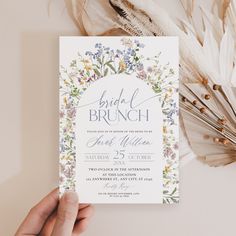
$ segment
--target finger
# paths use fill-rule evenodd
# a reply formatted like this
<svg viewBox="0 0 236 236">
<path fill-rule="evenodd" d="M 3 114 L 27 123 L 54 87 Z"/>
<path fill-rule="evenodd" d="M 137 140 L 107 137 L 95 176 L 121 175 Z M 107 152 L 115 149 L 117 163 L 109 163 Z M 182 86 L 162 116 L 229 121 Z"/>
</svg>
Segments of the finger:
<svg viewBox="0 0 236 236">
<path fill-rule="evenodd" d="M 39 235 L 40 236 L 47 236 L 52 234 L 53 228 L 55 224 L 56 218 L 56 211 L 54 211 L 48 218 L 46 221 L 46 222 L 43 227 Z"/>
<path fill-rule="evenodd" d="M 63 195 L 63 196 L 60 201 L 58 209 L 56 222 L 53 231 L 52 236 L 67 236 L 72 234 L 72 232 L 76 219 L 79 206 L 78 203 L 78 197 L 76 193 L 74 192 L 68 192 Z"/>
<path fill-rule="evenodd" d="M 41 230 L 46 220 L 56 207 L 58 203 L 58 189 L 55 189 L 40 201 L 37 205 L 32 208 L 23 222 L 17 231 L 16 235 L 27 234 L 34 234 L 32 235 L 38 234 Z"/>
<path fill-rule="evenodd" d="M 89 218 L 85 218 L 81 220 L 75 223 L 77 224 L 74 225 L 74 229 L 72 234 L 73 236 L 77 236 L 81 234 L 87 229 L 89 221 Z"/>
<path fill-rule="evenodd" d="M 91 205 L 89 204 L 79 204 L 79 210 L 80 210 L 89 206 Z"/>
<path fill-rule="evenodd" d="M 94 210 L 93 206 L 89 205 L 88 206 L 80 210 L 79 211 L 78 215 L 77 216 L 77 220 L 81 220 L 85 218 L 91 218 L 94 212 Z"/>
<path fill-rule="evenodd" d="M 50 235 L 52 234 L 53 228 L 55 224 L 56 218 L 56 211 L 54 211 L 49 217 L 44 225 L 42 230 L 41 231 L 39 235 L 41 236 Z M 91 217 L 93 214 L 93 206 L 92 206 L 89 204 L 79 204 L 79 208 L 77 216 L 77 220 L 84 218 L 91 218 Z"/>
<path fill-rule="evenodd" d="M 90 205 L 87 205 L 82 208 L 84 209 L 79 210 L 79 212 L 77 216 L 77 221 L 74 227 L 73 234 L 71 235 L 75 236 L 79 235 L 84 232 L 87 228 L 89 221 L 92 216 L 94 212 L 94 207 Z"/>
<path fill-rule="evenodd" d="M 48 218 L 41 231 L 39 235 L 41 236 L 50 235 L 52 234 L 53 228 L 55 224 L 56 220 L 56 216 L 57 214 L 55 210 Z M 84 218 L 90 218 L 93 214 L 93 206 L 92 206 L 88 204 L 80 204 L 77 216 L 77 220 Z"/>
</svg>

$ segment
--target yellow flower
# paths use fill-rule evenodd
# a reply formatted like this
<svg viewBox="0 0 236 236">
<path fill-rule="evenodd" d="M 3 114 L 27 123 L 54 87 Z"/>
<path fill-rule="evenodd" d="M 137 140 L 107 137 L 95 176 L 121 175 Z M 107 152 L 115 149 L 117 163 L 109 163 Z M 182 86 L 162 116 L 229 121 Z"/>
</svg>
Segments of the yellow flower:
<svg viewBox="0 0 236 236">
<path fill-rule="evenodd" d="M 86 60 L 82 60 L 82 61 L 84 65 L 85 70 L 88 71 L 92 69 L 92 66 L 91 61 L 84 59 Z"/>
<path fill-rule="evenodd" d="M 73 156 L 69 156 L 71 155 L 67 156 L 63 156 L 62 155 L 61 160 L 73 160 Z"/>
<path fill-rule="evenodd" d="M 169 98 L 167 97 L 171 96 L 168 94 L 168 91 L 165 95 L 165 99 L 164 97 L 165 100 Z"/>
<path fill-rule="evenodd" d="M 67 100 L 65 96 L 64 98 L 64 102 L 67 106 Z"/>
<path fill-rule="evenodd" d="M 80 82 L 81 86 L 82 85 L 85 83 L 86 79 L 86 77 L 83 77 Z"/>
<path fill-rule="evenodd" d="M 166 173 L 170 172 L 170 166 L 165 166 L 164 172 Z"/>
<path fill-rule="evenodd" d="M 67 85 L 71 84 L 67 81 L 65 80 L 64 80 L 64 83 Z"/>
<path fill-rule="evenodd" d="M 81 61 L 85 64 L 89 64 L 90 62 L 91 61 L 85 59 Z"/>
<path fill-rule="evenodd" d="M 124 61 L 125 60 L 121 60 L 119 63 L 119 67 L 121 71 L 124 71 L 126 69 L 126 65 Z"/>
<path fill-rule="evenodd" d="M 73 160 L 73 156 L 68 156 L 67 155 L 66 160 Z"/>
<path fill-rule="evenodd" d="M 90 64 L 85 64 L 84 66 L 85 70 L 89 71 L 90 70 L 92 69 L 92 65 Z"/>
<path fill-rule="evenodd" d="M 165 126 L 163 126 L 163 133 L 167 133 L 167 127 Z"/>
</svg>

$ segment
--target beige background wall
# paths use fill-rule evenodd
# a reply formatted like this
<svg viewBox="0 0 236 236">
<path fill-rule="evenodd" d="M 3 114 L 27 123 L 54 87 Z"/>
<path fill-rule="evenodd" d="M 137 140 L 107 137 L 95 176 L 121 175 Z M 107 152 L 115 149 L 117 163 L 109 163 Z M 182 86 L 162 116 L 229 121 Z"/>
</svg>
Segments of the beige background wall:
<svg viewBox="0 0 236 236">
<path fill-rule="evenodd" d="M 0 236 L 12 236 L 16 228 L 30 208 L 49 191 L 57 185 L 58 165 L 58 118 L 57 114 L 58 106 L 58 35 L 77 35 L 77 30 L 67 13 L 64 0 L 52 0 L 50 7 L 50 16 L 48 16 L 48 0 L 38 0 L 6 1 L 0 0 L 0 146 L 1 150 L 0 159 Z M 181 168 L 181 204 L 173 206 L 149 205 L 96 205 L 96 213 L 85 236 L 144 236 L 173 236 L 232 236 L 236 235 L 235 222 L 236 200 L 236 164 L 221 168 L 210 168 L 194 160 Z M 159 0 L 173 12 L 177 11 L 172 0 L 167 1 Z"/>
</svg>

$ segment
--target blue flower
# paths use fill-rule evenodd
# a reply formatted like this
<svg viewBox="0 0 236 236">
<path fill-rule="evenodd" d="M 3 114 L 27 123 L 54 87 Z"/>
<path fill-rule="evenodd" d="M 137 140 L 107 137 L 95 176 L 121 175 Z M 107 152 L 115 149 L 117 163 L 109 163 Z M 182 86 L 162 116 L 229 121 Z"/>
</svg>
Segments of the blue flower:
<svg viewBox="0 0 236 236">
<path fill-rule="evenodd" d="M 102 44 L 100 43 L 96 43 L 95 46 L 95 48 L 101 48 L 102 46 Z"/>
<path fill-rule="evenodd" d="M 102 50 L 100 49 L 94 54 L 93 55 L 93 59 L 95 59 L 99 58 L 102 54 Z"/>
<path fill-rule="evenodd" d="M 92 52 L 88 51 L 86 51 L 85 54 L 87 56 L 92 56 L 94 54 Z"/>
<path fill-rule="evenodd" d="M 117 49 L 116 52 L 118 55 L 122 55 L 123 53 L 121 50 Z"/>
<path fill-rule="evenodd" d="M 124 55 L 124 60 L 126 64 L 129 64 L 130 62 L 130 56 L 127 54 Z"/>
<path fill-rule="evenodd" d="M 127 54 L 133 56 L 135 55 L 135 51 L 133 49 L 129 48 L 128 47 Z"/>
<path fill-rule="evenodd" d="M 137 40 L 134 40 L 134 44 L 135 43 L 137 47 L 142 48 L 144 48 L 145 45 L 141 43 Z"/>
<path fill-rule="evenodd" d="M 102 48 L 106 51 L 109 51 L 111 49 L 108 47 L 104 47 Z"/>
<path fill-rule="evenodd" d="M 145 46 L 145 45 L 141 43 L 139 46 L 140 48 L 144 48 Z"/>
</svg>

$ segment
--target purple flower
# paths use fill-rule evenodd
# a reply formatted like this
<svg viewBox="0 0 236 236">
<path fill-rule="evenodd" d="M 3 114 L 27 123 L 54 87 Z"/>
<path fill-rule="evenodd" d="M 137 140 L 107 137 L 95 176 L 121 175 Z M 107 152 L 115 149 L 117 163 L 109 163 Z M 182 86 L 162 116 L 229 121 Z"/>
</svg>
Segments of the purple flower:
<svg viewBox="0 0 236 236">
<path fill-rule="evenodd" d="M 164 156 L 169 157 L 173 154 L 173 152 L 171 148 L 170 147 L 166 147 L 164 150 Z"/>
<path fill-rule="evenodd" d="M 153 70 L 152 67 L 149 66 L 147 69 L 147 72 L 152 73 Z"/>
<path fill-rule="evenodd" d="M 176 142 L 173 147 L 176 151 L 177 150 L 179 146 L 177 142 Z"/>
<path fill-rule="evenodd" d="M 62 118 L 64 117 L 65 113 L 62 111 L 59 112 L 59 117 Z"/>
<path fill-rule="evenodd" d="M 70 119 L 71 117 L 71 119 L 75 117 L 76 113 L 76 109 L 74 108 L 67 110 L 67 114 Z"/>
<path fill-rule="evenodd" d="M 66 109 L 70 109 L 71 108 L 71 104 L 69 103 L 67 103 L 65 107 Z"/>
<path fill-rule="evenodd" d="M 144 68 L 143 64 L 142 63 L 138 63 L 137 65 L 137 69 L 138 71 L 142 71 Z"/>
<path fill-rule="evenodd" d="M 62 183 L 64 182 L 64 177 L 61 175 L 59 178 L 59 182 Z"/>
<path fill-rule="evenodd" d="M 73 170 L 70 168 L 66 168 L 68 169 L 64 169 L 63 173 L 65 176 L 65 177 L 69 178 L 73 176 Z"/>
<path fill-rule="evenodd" d="M 176 154 L 174 153 L 172 153 L 171 158 L 173 161 L 176 157 Z"/>
</svg>

